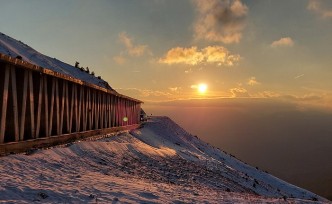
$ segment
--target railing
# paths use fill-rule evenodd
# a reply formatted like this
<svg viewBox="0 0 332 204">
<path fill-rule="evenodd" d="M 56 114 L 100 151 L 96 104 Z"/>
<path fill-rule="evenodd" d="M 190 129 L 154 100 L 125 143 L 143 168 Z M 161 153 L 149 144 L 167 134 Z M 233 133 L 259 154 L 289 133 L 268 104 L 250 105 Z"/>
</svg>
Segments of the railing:
<svg viewBox="0 0 332 204">
<path fill-rule="evenodd" d="M 141 101 L 119 94 L 113 90 L 109 90 L 50 70 L 30 64 L 26 62 L 0 54 L 0 145 L 15 142 L 19 142 L 41 138 L 45 138 L 83 132 L 105 129 L 110 129 L 115 127 L 128 126 L 139 123 L 139 118 Z"/>
</svg>

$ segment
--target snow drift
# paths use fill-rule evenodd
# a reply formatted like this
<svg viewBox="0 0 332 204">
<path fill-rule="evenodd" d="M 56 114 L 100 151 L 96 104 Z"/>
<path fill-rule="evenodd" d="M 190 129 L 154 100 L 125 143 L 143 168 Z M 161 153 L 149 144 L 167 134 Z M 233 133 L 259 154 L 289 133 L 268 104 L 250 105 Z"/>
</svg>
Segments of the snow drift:
<svg viewBox="0 0 332 204">
<path fill-rule="evenodd" d="M 108 135 L 99 139 L 91 139 L 49 149 L 39 150 L 25 154 L 12 155 L 0 158 L 0 201 L 24 203 L 38 202 L 77 203 L 184 203 L 246 203 L 250 202 L 259 203 L 325 203 L 329 201 L 310 192 L 285 182 L 269 174 L 245 164 L 228 154 L 213 147 L 188 133 L 167 117 L 153 117 L 139 129 L 114 135 Z"/>
</svg>

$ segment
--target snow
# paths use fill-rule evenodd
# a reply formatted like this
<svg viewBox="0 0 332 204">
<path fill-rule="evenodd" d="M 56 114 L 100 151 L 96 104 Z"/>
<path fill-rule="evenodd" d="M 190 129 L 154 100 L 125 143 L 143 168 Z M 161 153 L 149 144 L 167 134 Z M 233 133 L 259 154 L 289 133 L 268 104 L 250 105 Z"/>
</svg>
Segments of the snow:
<svg viewBox="0 0 332 204">
<path fill-rule="evenodd" d="M 116 135 L 97 136 L 94 138 L 48 149 L 37 150 L 28 154 L 17 154 L 0 158 L 0 202 L 29 203 L 33 202 L 52 203 L 222 203 L 328 203 L 329 201 L 310 192 L 285 182 L 273 176 L 246 164 L 228 154 L 213 147 L 188 133 L 167 117 L 153 117 L 138 129 L 128 132 L 123 132 Z"/>
<path fill-rule="evenodd" d="M 94 76 L 87 73 L 71 65 L 65 63 L 57 59 L 46 56 L 40 53 L 27 45 L 8 36 L 0 32 L 0 53 L 4 54 L 11 57 L 16 58 L 17 56 L 21 56 L 22 60 L 41 67 L 75 78 L 86 82 L 92 84 L 108 89 L 113 90 L 108 84 L 107 82 Z"/>
</svg>

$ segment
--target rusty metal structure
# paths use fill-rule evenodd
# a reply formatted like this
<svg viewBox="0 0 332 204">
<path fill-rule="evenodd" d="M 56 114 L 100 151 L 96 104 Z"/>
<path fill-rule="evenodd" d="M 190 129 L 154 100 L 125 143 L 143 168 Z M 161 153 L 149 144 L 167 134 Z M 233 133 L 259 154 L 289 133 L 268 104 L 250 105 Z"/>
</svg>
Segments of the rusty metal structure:
<svg viewBox="0 0 332 204">
<path fill-rule="evenodd" d="M 11 150 L 4 150 L 7 146 L 20 143 L 20 147 L 28 148 L 40 143 L 41 139 L 45 144 L 49 141 L 54 141 L 61 140 L 62 136 L 70 138 L 78 133 L 89 133 L 89 135 L 98 133 L 98 130 L 108 130 L 106 133 L 120 127 L 130 127 L 140 122 L 141 101 L 122 95 L 111 89 L 107 89 L 48 69 L 31 64 L 20 59 L 13 58 L 0 53 L 0 154 Z M 28 140 L 32 145 L 26 145 Z"/>
</svg>

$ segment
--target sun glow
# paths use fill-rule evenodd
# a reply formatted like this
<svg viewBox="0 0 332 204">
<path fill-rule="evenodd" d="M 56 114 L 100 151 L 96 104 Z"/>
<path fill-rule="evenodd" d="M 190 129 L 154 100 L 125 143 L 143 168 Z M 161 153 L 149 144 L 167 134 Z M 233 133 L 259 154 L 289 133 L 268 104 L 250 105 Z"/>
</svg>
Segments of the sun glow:
<svg viewBox="0 0 332 204">
<path fill-rule="evenodd" d="M 206 93 L 207 89 L 207 85 L 202 83 L 203 84 L 199 84 L 197 89 L 200 94 L 202 94 Z"/>
</svg>

